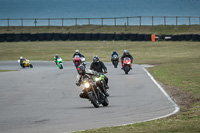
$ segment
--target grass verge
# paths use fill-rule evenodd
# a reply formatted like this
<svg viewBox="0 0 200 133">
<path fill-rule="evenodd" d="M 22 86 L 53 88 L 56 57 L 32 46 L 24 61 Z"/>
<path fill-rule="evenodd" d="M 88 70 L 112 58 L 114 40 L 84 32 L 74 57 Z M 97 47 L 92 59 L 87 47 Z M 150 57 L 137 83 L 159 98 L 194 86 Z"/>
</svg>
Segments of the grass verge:
<svg viewBox="0 0 200 133">
<path fill-rule="evenodd" d="M 200 25 L 193 25 L 189 26 L 185 25 L 176 26 L 170 25 L 162 26 L 164 25 L 150 26 L 109 26 L 89 25 L 85 25 L 81 26 L 77 25 L 79 26 L 63 26 L 65 27 L 57 26 L 49 26 L 51 27 L 45 26 L 40 26 L 36 27 L 32 26 L 20 27 L 21 26 L 9 27 L 0 27 L 0 33 L 69 33 L 67 32 L 74 33 L 123 33 L 127 33 L 154 34 L 159 34 L 157 35 L 166 34 L 200 34 Z"/>
<path fill-rule="evenodd" d="M 17 70 L 0 70 L 0 72 L 6 72 L 15 71 L 19 71 Z"/>
<path fill-rule="evenodd" d="M 128 49 L 135 59 L 134 63 L 141 64 L 154 64 L 157 66 L 148 70 L 151 72 L 151 73 L 163 86 L 170 95 L 174 98 L 181 108 L 180 112 L 172 116 L 163 119 L 140 123 L 124 126 L 112 127 L 88 130 L 81 132 L 86 133 L 125 133 L 123 132 L 129 133 L 144 132 L 148 133 L 156 132 L 154 133 L 167 132 L 186 132 L 184 133 L 193 132 L 200 132 L 200 63 L 200 42 L 141 42 L 119 41 L 111 42 L 113 41 L 94 41 L 84 41 L 80 42 L 76 41 L 68 41 L 66 42 L 24 42 L 10 43 L 6 42 L 1 44 L 0 55 L 0 60 L 18 60 L 21 55 L 28 59 L 35 60 L 52 60 L 56 53 L 57 53 L 65 60 L 71 61 L 75 49 L 79 49 L 81 53 L 85 55 L 87 61 L 92 61 L 92 57 L 96 55 L 100 56 L 100 60 L 106 61 L 110 61 L 110 56 L 114 48 L 121 55 L 124 49 Z"/>
</svg>

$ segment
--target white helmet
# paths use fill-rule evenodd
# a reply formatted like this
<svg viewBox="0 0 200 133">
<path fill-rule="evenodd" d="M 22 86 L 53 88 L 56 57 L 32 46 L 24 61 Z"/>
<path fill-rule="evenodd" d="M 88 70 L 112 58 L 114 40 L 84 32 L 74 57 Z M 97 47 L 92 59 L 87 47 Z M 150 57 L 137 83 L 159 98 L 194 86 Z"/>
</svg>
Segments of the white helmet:
<svg viewBox="0 0 200 133">
<path fill-rule="evenodd" d="M 22 55 L 21 57 L 20 55 L 20 59 L 23 59 Z"/>
<path fill-rule="evenodd" d="M 75 50 L 76 53 L 79 53 L 79 50 Z"/>
</svg>

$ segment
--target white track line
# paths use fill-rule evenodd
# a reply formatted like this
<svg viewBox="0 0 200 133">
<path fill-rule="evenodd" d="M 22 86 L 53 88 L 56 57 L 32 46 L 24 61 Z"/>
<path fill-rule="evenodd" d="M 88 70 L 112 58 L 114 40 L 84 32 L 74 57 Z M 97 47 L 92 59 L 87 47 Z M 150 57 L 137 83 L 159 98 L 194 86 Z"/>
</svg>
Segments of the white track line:
<svg viewBox="0 0 200 133">
<path fill-rule="evenodd" d="M 173 112 L 164 116 L 157 117 L 157 118 L 151 119 L 149 120 L 154 120 L 167 117 L 172 115 L 176 113 L 180 110 L 179 106 L 176 104 L 166 92 L 157 82 L 151 74 L 143 67 L 143 69 L 151 79 L 163 93 L 173 105 L 175 109 Z"/>
<path fill-rule="evenodd" d="M 159 119 L 163 118 L 168 117 L 178 112 L 179 112 L 180 108 L 179 107 L 171 98 L 166 92 L 158 83 L 150 73 L 143 67 L 143 69 L 151 79 L 163 93 L 167 98 L 173 105 L 174 107 L 174 111 L 173 112 L 166 115 L 150 119 L 142 121 L 136 122 L 137 123 L 145 122 Z M 134 123 L 126 123 L 128 124 L 115 125 L 118 126 L 124 126 L 132 124 L 136 124 Z M 86 131 L 84 130 L 79 130 L 82 131 Z M 66 133 L 65 131 L 64 133 Z"/>
</svg>

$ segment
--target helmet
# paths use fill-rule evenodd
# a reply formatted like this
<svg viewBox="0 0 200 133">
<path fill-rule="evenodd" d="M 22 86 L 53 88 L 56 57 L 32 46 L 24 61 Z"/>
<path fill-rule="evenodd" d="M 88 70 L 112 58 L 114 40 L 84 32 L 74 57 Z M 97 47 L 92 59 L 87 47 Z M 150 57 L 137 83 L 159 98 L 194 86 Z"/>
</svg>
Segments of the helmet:
<svg viewBox="0 0 200 133">
<path fill-rule="evenodd" d="M 59 57 L 57 53 L 56 56 L 57 59 Z"/>
<path fill-rule="evenodd" d="M 98 61 L 99 63 L 99 57 L 98 56 L 94 56 L 93 58 L 93 62 L 97 63 Z"/>
<path fill-rule="evenodd" d="M 127 55 L 129 54 L 129 51 L 128 50 L 124 50 L 124 54 Z"/>
<path fill-rule="evenodd" d="M 113 53 L 116 53 L 116 50 L 114 50 Z"/>
<path fill-rule="evenodd" d="M 20 55 L 20 59 L 23 59 L 22 55 L 21 57 Z"/>
<path fill-rule="evenodd" d="M 75 50 L 76 53 L 79 53 L 79 50 Z"/>
<path fill-rule="evenodd" d="M 79 65 L 77 68 L 78 74 L 80 75 L 84 75 L 85 73 L 85 67 L 83 65 Z"/>
</svg>

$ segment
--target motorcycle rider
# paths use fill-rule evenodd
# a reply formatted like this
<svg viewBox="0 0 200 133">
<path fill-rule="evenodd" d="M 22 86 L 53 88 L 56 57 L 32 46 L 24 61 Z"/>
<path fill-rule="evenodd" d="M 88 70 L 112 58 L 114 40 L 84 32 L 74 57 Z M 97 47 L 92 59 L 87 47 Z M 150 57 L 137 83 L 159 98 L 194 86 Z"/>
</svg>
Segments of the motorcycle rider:
<svg viewBox="0 0 200 133">
<path fill-rule="evenodd" d="M 75 50 L 75 54 L 74 52 L 73 59 L 76 55 L 80 55 L 78 56 L 81 57 L 86 58 L 78 51 L 80 50 Z"/>
<path fill-rule="evenodd" d="M 98 72 L 103 73 L 102 69 L 103 71 L 104 69 L 104 73 L 107 73 L 107 68 L 102 61 L 99 61 L 99 57 L 98 56 L 94 56 L 93 59 L 93 61 L 90 66 L 90 69 L 95 71 Z M 109 89 L 108 83 L 108 79 L 104 74 L 105 78 L 104 76 L 105 82 L 105 87 L 107 93 L 107 89 Z M 107 95 L 109 95 L 108 93 Z"/>
<path fill-rule="evenodd" d="M 25 60 L 21 55 L 20 58 L 20 65 L 23 66 L 24 66 L 23 60 L 24 62 Z"/>
<path fill-rule="evenodd" d="M 94 76 L 98 75 L 97 72 L 94 71 L 89 69 L 85 69 L 85 66 L 83 65 L 79 65 L 77 69 L 78 72 L 76 84 L 78 86 L 80 86 L 82 82 L 84 79 L 85 78 L 92 78 L 92 76 Z M 82 98 L 88 98 L 88 97 L 87 93 L 83 90 L 82 94 L 81 92 L 79 96 Z M 98 82 L 96 83 L 98 87 L 99 86 L 102 91 L 103 91 L 106 96 L 107 94 L 103 89 L 102 85 Z"/>
<path fill-rule="evenodd" d="M 57 59 L 60 58 L 57 53 L 56 56 L 55 55 L 54 60 L 57 66 Z"/>
<path fill-rule="evenodd" d="M 113 53 L 111 55 L 111 61 L 114 61 L 112 59 L 114 55 L 117 55 L 119 58 L 118 52 L 117 54 L 116 50 L 113 50 Z M 119 59 L 118 60 L 119 62 Z"/>
<path fill-rule="evenodd" d="M 129 52 L 128 50 L 124 50 L 124 52 L 122 56 L 121 55 L 121 60 L 122 68 L 123 70 L 123 61 L 125 57 L 129 57 L 131 59 L 131 63 L 132 63 L 134 58 L 132 56 Z M 131 69 L 132 69 L 132 68 L 131 67 Z"/>
</svg>

